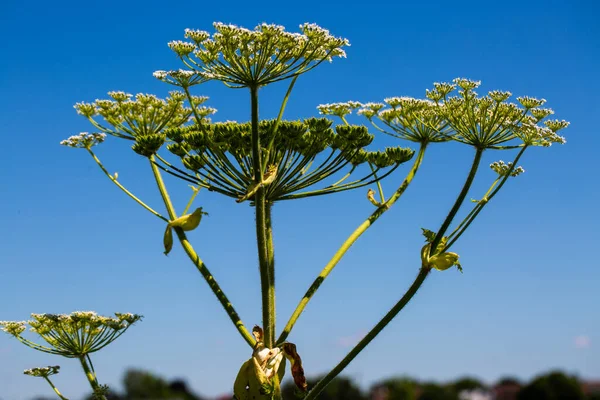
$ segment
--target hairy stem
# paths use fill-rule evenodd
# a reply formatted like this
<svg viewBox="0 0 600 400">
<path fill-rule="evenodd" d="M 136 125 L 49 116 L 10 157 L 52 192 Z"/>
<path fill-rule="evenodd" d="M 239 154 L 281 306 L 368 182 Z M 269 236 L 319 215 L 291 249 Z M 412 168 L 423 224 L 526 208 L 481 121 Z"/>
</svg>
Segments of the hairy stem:
<svg viewBox="0 0 600 400">
<path fill-rule="evenodd" d="M 340 363 L 333 368 L 324 378 L 319 381 L 307 395 L 303 400 L 314 400 L 333 379 L 368 345 L 389 323 L 408 303 L 417 292 L 425 280 L 431 269 L 422 267 L 419 273 L 410 287 L 402 297 L 374 327 L 367 334 L 343 359 Z"/>
<path fill-rule="evenodd" d="M 202 275 L 209 286 L 234 324 L 241 335 L 252 348 L 255 345 L 256 341 L 247 329 L 233 306 L 216 281 L 204 262 L 203 262 L 189 242 L 185 233 L 181 228 L 176 227 L 174 229 L 179 240 L 187 255 Z M 171 220 L 178 218 L 159 170 L 151 156 L 150 163 L 156 182 Z"/>
<path fill-rule="evenodd" d="M 265 187 L 262 184 L 263 176 L 261 147 L 259 133 L 258 96 L 258 87 L 250 86 L 251 100 L 251 119 L 252 141 L 252 155 L 254 178 L 255 182 L 259 187 L 254 197 L 256 212 L 256 229 L 262 300 L 262 313 L 264 337 L 264 345 L 272 349 L 275 330 L 275 297 L 274 276 L 271 276 L 271 267 L 269 251 L 268 227 L 267 222 L 270 218 L 267 208 L 266 193 Z"/>
<path fill-rule="evenodd" d="M 277 344 L 283 343 L 289 335 L 293 327 L 311 299 L 326 278 L 346 253 L 349 249 L 364 232 L 400 198 L 414 178 L 423 160 L 426 148 L 428 143 L 422 143 L 417 156 L 408 174 L 400 186 L 389 199 L 374 211 L 346 240 L 326 265 L 312 284 L 307 291 L 296 308 L 278 339 Z"/>
</svg>

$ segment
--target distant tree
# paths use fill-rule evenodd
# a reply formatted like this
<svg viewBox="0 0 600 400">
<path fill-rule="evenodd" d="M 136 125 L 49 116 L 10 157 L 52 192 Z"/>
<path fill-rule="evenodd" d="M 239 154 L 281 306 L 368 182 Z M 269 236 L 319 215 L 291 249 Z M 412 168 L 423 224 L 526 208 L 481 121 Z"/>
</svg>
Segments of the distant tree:
<svg viewBox="0 0 600 400">
<path fill-rule="evenodd" d="M 405 377 L 400 377 L 394 378 L 387 379 L 376 384 L 373 388 L 371 392 L 372 393 L 371 398 L 374 398 L 374 390 L 384 390 L 386 394 L 384 398 L 387 400 L 416 400 L 417 398 L 419 383 L 413 379 Z"/>
<path fill-rule="evenodd" d="M 169 385 L 169 389 L 172 395 L 178 398 L 176 399 L 187 400 L 202 400 L 202 398 L 196 395 L 188 388 L 187 384 L 184 380 L 180 379 L 172 380 Z"/>
<path fill-rule="evenodd" d="M 462 377 L 455 381 L 451 385 L 452 389 L 458 394 L 464 391 L 472 391 L 478 389 L 485 389 L 486 385 L 476 378 L 472 377 Z"/>
<path fill-rule="evenodd" d="M 517 379 L 513 377 L 504 377 L 498 381 L 498 382 L 493 388 L 494 395 L 496 400 L 516 400 L 518 392 L 520 391 L 522 386 L 521 382 Z"/>
<path fill-rule="evenodd" d="M 421 387 L 420 393 L 417 399 L 420 400 L 459 400 L 458 394 L 454 391 L 452 387 L 445 386 L 434 383 L 423 383 Z"/>
<path fill-rule="evenodd" d="M 582 390 L 580 383 L 577 378 L 569 376 L 559 371 L 554 371 L 536 378 L 522 389 L 518 394 L 518 400 L 584 400 L 585 396 Z"/>
<path fill-rule="evenodd" d="M 324 390 L 317 398 L 317 400 L 367 400 L 367 397 L 362 393 L 360 389 L 350 378 L 344 377 L 337 377 L 330 382 Z M 298 391 L 294 383 L 288 380 L 282 387 L 282 394 L 284 399 L 287 400 L 299 399 Z M 309 390 L 321 379 L 319 378 L 307 380 Z"/>
<path fill-rule="evenodd" d="M 123 380 L 123 384 L 125 388 L 126 397 L 128 400 L 149 399 L 168 399 L 171 397 L 168 383 L 161 378 L 156 376 L 149 372 L 140 370 L 131 369 L 126 372 Z"/>
<path fill-rule="evenodd" d="M 498 385 L 507 385 L 521 386 L 522 384 L 520 380 L 514 377 L 513 377 L 507 376 L 509 377 L 504 377 L 498 380 L 499 381 L 495 384 Z"/>
<path fill-rule="evenodd" d="M 111 390 L 105 395 L 105 396 L 107 400 L 126 400 L 126 399 L 117 393 L 116 393 Z M 91 394 L 90 394 L 84 398 L 86 399 L 84 400 L 95 400 L 93 395 Z M 54 400 L 55 400 L 55 398 L 51 399 Z"/>
</svg>

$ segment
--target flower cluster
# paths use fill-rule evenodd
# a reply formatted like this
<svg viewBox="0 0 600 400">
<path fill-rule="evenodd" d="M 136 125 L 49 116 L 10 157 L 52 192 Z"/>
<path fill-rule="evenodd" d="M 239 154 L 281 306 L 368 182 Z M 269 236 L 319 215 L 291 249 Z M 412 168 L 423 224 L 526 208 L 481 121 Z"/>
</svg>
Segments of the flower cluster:
<svg viewBox="0 0 600 400">
<path fill-rule="evenodd" d="M 163 145 L 166 139 L 164 130 L 182 126 L 188 122 L 194 113 L 197 122 L 209 122 L 208 117 L 216 112 L 215 108 L 205 107 L 199 107 L 209 98 L 202 96 L 186 96 L 183 92 L 172 91 L 167 99 L 160 99 L 153 95 L 139 93 L 132 99 L 133 95 L 122 92 L 109 92 L 110 100 L 97 100 L 92 103 L 78 103 L 74 106 L 78 113 L 86 117 L 97 129 L 106 134 L 135 141 L 132 147 L 135 152 L 144 156 L 151 156 Z M 60 143 L 74 147 L 83 147 L 89 143 L 90 137 L 86 136 L 79 138 L 75 136 Z M 100 115 L 111 128 L 93 118 Z M 92 138 L 96 140 L 92 145 L 98 143 L 101 134 L 94 134 Z M 185 106 L 186 98 L 192 109 Z"/>
<path fill-rule="evenodd" d="M 259 134 L 266 147 L 262 153 L 262 162 L 271 173 L 268 180 L 258 183 L 265 185 L 267 200 L 272 201 L 325 194 L 361 187 L 384 177 L 399 165 L 412 157 L 414 151 L 404 148 L 389 148 L 384 151 L 368 151 L 364 149 L 372 142 L 373 137 L 364 126 L 349 126 L 339 125 L 332 129 L 332 120 L 311 118 L 303 121 L 282 121 L 264 120 L 259 123 Z M 238 199 L 251 198 L 251 191 L 257 189 L 252 168 L 251 123 L 226 122 L 198 125 L 168 130 L 165 135 L 175 143 L 166 146 L 168 150 L 181 158 L 183 165 L 195 173 L 184 176 L 200 185 Z M 357 166 L 369 162 L 376 168 L 361 178 L 350 183 L 344 183 L 349 174 L 337 182 L 320 189 L 308 192 L 301 191 L 330 177 L 349 165 L 352 172 Z M 393 167 L 380 176 L 376 174 L 379 169 Z M 322 162 L 317 162 L 322 152 L 327 152 Z"/>
<path fill-rule="evenodd" d="M 482 149 L 489 148 L 503 148 L 502 145 L 515 139 L 521 139 L 525 145 L 548 146 L 554 143 L 564 143 L 564 139 L 556 134 L 558 130 L 568 126 L 567 122 L 545 121 L 545 126 L 537 125 L 545 118 L 554 113 L 551 109 L 538 108 L 544 104 L 546 100 L 525 96 L 516 98 L 519 104 L 507 102 L 513 93 L 497 90 L 491 91 L 485 96 L 478 96 L 474 90 L 480 86 L 480 81 L 474 81 L 462 78 L 455 78 L 452 83 L 435 83 L 433 89 L 426 92 L 427 97 L 438 105 L 438 114 L 443 117 L 454 132 L 453 139 Z M 458 96 L 449 96 L 455 89 L 459 89 Z M 555 128 L 550 128 L 548 124 Z"/>
<path fill-rule="evenodd" d="M 383 132 L 389 135 L 403 139 L 420 143 L 439 142 L 448 141 L 451 137 L 451 133 L 448 128 L 448 125 L 444 118 L 440 115 L 437 104 L 429 100 L 417 99 L 410 97 L 391 97 L 384 99 L 386 104 L 380 103 L 367 103 L 357 112 L 373 122 L 373 118 L 376 118 L 383 122 L 391 131 L 382 129 Z"/>
<path fill-rule="evenodd" d="M 31 314 L 32 320 L 26 322 L 0 322 L 2 330 L 14 336 L 23 343 L 32 348 L 48 353 L 61 355 L 67 357 L 80 357 L 99 350 L 114 341 L 132 325 L 141 319 L 140 315 L 128 313 L 115 313 L 115 317 L 98 316 L 94 311 L 77 311 L 70 314 Z M 49 346 L 39 345 L 21 336 L 25 329 L 27 323 L 31 330 L 43 338 Z"/>
<path fill-rule="evenodd" d="M 525 172 L 525 170 L 520 166 L 513 169 L 513 163 L 511 162 L 506 163 L 500 160 L 490 164 L 490 168 L 495 172 L 501 177 L 505 176 L 510 173 L 510 177 L 515 177 Z"/>
<path fill-rule="evenodd" d="M 187 88 L 191 86 L 203 83 L 209 79 L 202 73 L 198 73 L 194 71 L 180 69 L 178 70 L 165 71 L 161 70 L 155 71 L 153 74 L 154 77 L 162 81 L 178 87 Z"/>
<path fill-rule="evenodd" d="M 58 374 L 59 372 L 60 366 L 50 366 L 46 367 L 41 367 L 24 370 L 24 374 L 29 376 L 46 378 L 52 375 Z"/>
<path fill-rule="evenodd" d="M 88 149 L 103 142 L 106 138 L 106 134 L 102 133 L 93 133 L 83 132 L 78 135 L 71 136 L 67 139 L 60 142 L 60 144 L 66 146 L 76 148 L 83 148 Z"/>
<path fill-rule="evenodd" d="M 351 114 L 354 109 L 357 109 L 363 106 L 360 102 L 352 101 L 342 102 L 328 104 L 324 104 L 317 106 L 320 114 L 325 115 L 330 115 L 337 116 L 343 119 L 346 115 Z"/>
<path fill-rule="evenodd" d="M 26 330 L 26 326 L 27 322 L 25 321 L 0 321 L 0 327 L 2 327 L 2 329 L 1 330 L 9 334 L 14 336 L 18 336 L 23 332 Z"/>
<path fill-rule="evenodd" d="M 187 66 L 203 79 L 214 79 L 238 87 L 257 87 L 302 74 L 324 61 L 330 61 L 335 57 L 345 57 L 344 47 L 349 45 L 348 39 L 334 37 L 326 30 L 314 24 L 300 24 L 301 33 L 286 32 L 283 26 L 262 23 L 251 30 L 233 25 L 216 22 L 214 26 L 216 32 L 211 35 L 205 31 L 185 29 L 185 37 L 191 41 L 171 41 L 168 45 Z"/>
<path fill-rule="evenodd" d="M 548 120 L 543 122 L 544 126 L 537 125 L 535 117 L 526 116 L 520 124 L 514 126 L 514 135 L 519 138 L 527 145 L 549 147 L 554 143 L 565 144 L 566 142 L 565 138 L 557 134 L 556 132 L 567 127 L 569 122 L 562 120 Z"/>
</svg>

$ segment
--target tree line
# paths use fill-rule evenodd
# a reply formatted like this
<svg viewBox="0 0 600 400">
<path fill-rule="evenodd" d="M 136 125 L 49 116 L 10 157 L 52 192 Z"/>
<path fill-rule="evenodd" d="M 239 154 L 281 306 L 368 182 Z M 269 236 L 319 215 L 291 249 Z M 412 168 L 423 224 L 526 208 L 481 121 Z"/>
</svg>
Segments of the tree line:
<svg viewBox="0 0 600 400">
<path fill-rule="evenodd" d="M 378 381 L 365 391 L 355 381 L 348 377 L 339 377 L 330 383 L 318 398 L 320 400 L 467 400 L 482 399 L 505 400 L 600 400 L 600 382 L 586 382 L 560 371 L 553 371 L 538 376 L 527 382 L 522 382 L 515 378 L 503 378 L 493 385 L 489 385 L 474 377 L 463 377 L 454 381 L 443 383 L 417 380 L 409 377 L 394 377 Z M 120 393 L 113 391 L 109 392 L 108 400 L 209 400 L 209 398 L 194 393 L 182 378 L 169 381 L 150 372 L 136 369 L 126 370 L 123 380 L 124 391 Z M 284 381 L 282 392 L 284 399 L 302 399 L 292 381 Z M 319 377 L 308 379 L 309 389 L 319 381 Z M 216 400 L 231 400 L 233 395 L 223 395 Z M 86 400 L 93 400 L 93 396 L 89 395 Z M 46 400 L 39 398 L 35 400 Z"/>
</svg>

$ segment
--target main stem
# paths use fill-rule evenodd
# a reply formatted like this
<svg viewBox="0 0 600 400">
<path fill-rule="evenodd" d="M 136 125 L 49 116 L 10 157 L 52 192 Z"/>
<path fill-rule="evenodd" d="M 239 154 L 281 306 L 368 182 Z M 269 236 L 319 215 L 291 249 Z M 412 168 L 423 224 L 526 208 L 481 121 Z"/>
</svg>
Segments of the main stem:
<svg viewBox="0 0 600 400">
<path fill-rule="evenodd" d="M 236 327 L 241 335 L 252 348 L 256 344 L 255 340 L 245 326 L 231 303 L 216 281 L 206 265 L 194 250 L 185 233 L 181 228 L 174 228 L 178 238 L 184 250 L 188 256 L 202 275 Z M 173 220 L 177 218 L 176 213 L 159 170 L 154 162 L 153 157 L 150 157 L 150 164 L 160 193 L 168 213 L 170 219 Z"/>
<path fill-rule="evenodd" d="M 274 268 L 272 249 L 272 240 L 269 239 L 270 227 L 270 209 L 267 205 L 265 188 L 262 184 L 262 158 L 259 131 L 258 96 L 258 86 L 250 86 L 251 100 L 252 155 L 254 178 L 255 182 L 259 187 L 254 197 L 256 212 L 256 229 L 260 276 L 261 280 L 262 306 L 262 313 L 264 337 L 263 339 L 266 347 L 272 348 L 274 343 L 275 329 L 275 301 Z M 269 254 L 269 245 L 271 248 L 271 254 Z"/>
<path fill-rule="evenodd" d="M 356 228 L 354 232 L 350 235 L 329 261 L 307 291 L 296 308 L 278 339 L 276 344 L 281 344 L 286 340 L 295 324 L 314 294 L 319 288 L 325 279 L 339 262 L 350 248 L 366 230 L 398 200 L 407 188 L 413 179 L 422 163 L 427 145 L 427 142 L 421 144 L 418 154 L 408 174 L 400 186 L 387 201 L 374 211 L 369 218 Z"/>
<path fill-rule="evenodd" d="M 95 393 L 99 388 L 100 390 L 100 386 L 98 382 L 95 374 L 90 368 L 85 358 L 85 356 L 79 356 L 78 359 L 79 357 L 80 362 L 92 389 Z M 103 394 L 100 398 L 104 400 L 106 400 L 106 398 Z"/>
<path fill-rule="evenodd" d="M 371 342 L 408 303 L 417 292 L 430 272 L 430 268 L 422 267 L 419 273 L 410 287 L 403 296 L 371 330 L 344 358 L 341 362 L 337 365 L 323 378 L 317 383 L 303 400 L 314 400 L 332 380 Z"/>
</svg>

